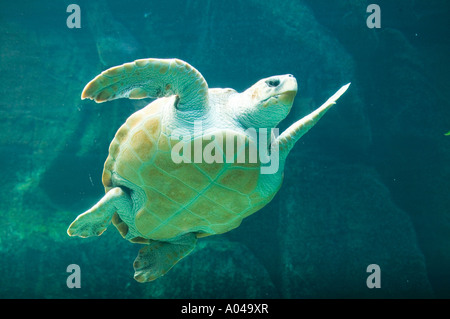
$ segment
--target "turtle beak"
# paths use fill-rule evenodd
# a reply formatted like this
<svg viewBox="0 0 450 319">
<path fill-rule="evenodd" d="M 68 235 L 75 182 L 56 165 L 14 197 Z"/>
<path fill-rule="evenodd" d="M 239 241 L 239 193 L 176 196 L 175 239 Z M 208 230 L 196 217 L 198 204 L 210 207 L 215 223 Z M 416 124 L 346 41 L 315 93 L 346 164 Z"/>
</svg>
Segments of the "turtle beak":
<svg viewBox="0 0 450 319">
<path fill-rule="evenodd" d="M 289 74 L 281 77 L 281 87 L 282 91 L 279 95 L 278 99 L 279 99 L 281 103 L 285 104 L 290 105 L 292 104 L 296 95 L 298 89 L 297 82 L 294 76 Z"/>
</svg>

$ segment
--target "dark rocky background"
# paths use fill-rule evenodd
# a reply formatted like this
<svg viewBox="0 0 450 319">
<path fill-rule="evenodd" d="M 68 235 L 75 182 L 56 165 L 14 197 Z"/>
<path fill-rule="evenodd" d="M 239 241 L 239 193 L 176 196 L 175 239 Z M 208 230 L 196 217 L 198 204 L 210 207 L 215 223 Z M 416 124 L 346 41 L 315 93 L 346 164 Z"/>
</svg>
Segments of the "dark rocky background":
<svg viewBox="0 0 450 319">
<path fill-rule="evenodd" d="M 82 11 L 81 29 L 68 29 L 66 8 L 73 1 L 18 1 L 3 3 L 0 13 L 0 157 L 2 185 L 0 195 L 0 298 L 450 298 L 450 137 L 444 135 L 450 128 L 449 90 L 450 6 L 446 0 L 420 1 L 378 1 L 382 15 L 382 29 L 368 29 L 366 24 L 368 0 L 229 1 L 128 1 L 77 1 Z M 85 84 L 105 68 L 144 57 L 178 58 L 188 61 L 202 73 L 211 87 L 231 87 L 242 91 L 264 76 L 293 73 L 299 82 L 299 91 L 292 111 L 281 125 L 282 129 L 321 104 L 342 85 L 352 81 L 350 89 L 310 133 L 300 140 L 290 155 L 285 170 L 285 181 L 277 196 L 267 207 L 245 220 L 240 227 L 227 234 L 202 240 L 195 251 L 162 278 L 152 283 L 139 284 L 134 281 L 132 263 L 140 246 L 125 242 L 113 228 L 99 238 L 83 239 L 67 237 L 66 229 L 74 218 L 97 201 L 103 192 L 101 174 L 109 143 L 118 128 L 132 112 L 149 102 L 120 100 L 102 104 L 79 100 Z M 81 289 L 68 289 L 66 267 L 73 263 L 81 265 Z M 368 289 L 366 267 L 374 263 L 381 267 L 381 289 Z"/>
</svg>

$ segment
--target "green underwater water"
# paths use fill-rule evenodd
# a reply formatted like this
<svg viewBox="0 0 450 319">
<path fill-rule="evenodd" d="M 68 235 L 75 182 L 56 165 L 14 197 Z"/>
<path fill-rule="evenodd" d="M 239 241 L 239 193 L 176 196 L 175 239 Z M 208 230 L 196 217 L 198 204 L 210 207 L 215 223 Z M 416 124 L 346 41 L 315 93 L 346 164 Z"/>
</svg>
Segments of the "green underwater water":
<svg viewBox="0 0 450 319">
<path fill-rule="evenodd" d="M 0 199 L 0 298 L 450 298 L 450 136 L 450 99 L 449 26 L 450 6 L 446 0 L 421 1 L 377 1 L 381 11 L 381 28 L 369 28 L 367 24 L 369 1 L 300 0 L 277 3 L 265 0 L 231 1 L 50 1 L 2 2 L 0 13 L 0 158 L 2 183 Z M 260 79 L 277 74 L 292 74 L 297 78 L 299 90 L 290 114 L 280 125 L 280 131 L 319 106 L 345 83 L 352 82 L 350 89 L 313 129 L 297 143 L 287 160 L 283 185 L 271 203 L 242 222 L 241 226 L 226 234 L 200 239 L 196 249 L 163 277 L 151 283 L 139 284 L 133 278 L 133 262 L 141 245 L 126 242 L 112 226 L 101 237 L 84 239 L 69 237 L 65 231 L 74 218 L 97 202 L 104 192 L 101 177 L 110 141 L 127 117 L 147 104 L 149 100 L 117 100 L 102 104 L 80 99 L 81 92 L 88 81 L 109 67 L 147 57 L 183 59 L 198 69 L 211 87 L 228 87 L 243 91 Z M 66 21 L 70 14 L 66 8 L 74 2 L 81 8 L 81 28 L 68 28 Z M 381 272 L 381 288 L 367 288 L 368 265 L 377 264 Z M 67 267 L 72 264 L 80 265 L 81 288 L 69 288 Z"/>
</svg>

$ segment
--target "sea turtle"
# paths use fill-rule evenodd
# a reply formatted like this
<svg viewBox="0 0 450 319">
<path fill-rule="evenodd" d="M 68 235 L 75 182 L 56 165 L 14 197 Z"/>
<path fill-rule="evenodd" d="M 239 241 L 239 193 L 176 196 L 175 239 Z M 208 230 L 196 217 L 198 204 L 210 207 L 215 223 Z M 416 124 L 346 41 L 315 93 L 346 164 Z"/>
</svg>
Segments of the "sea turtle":
<svg viewBox="0 0 450 319">
<path fill-rule="evenodd" d="M 109 147 L 109 155 L 104 165 L 102 180 L 106 193 L 100 201 L 73 221 L 67 231 L 70 236 L 88 237 L 103 234 L 111 220 L 123 237 L 131 242 L 144 244 L 133 265 L 135 270 L 134 278 L 140 282 L 151 281 L 163 275 L 193 250 L 198 238 L 227 232 L 239 226 L 243 219 L 259 210 L 271 201 L 281 186 L 286 157 L 297 140 L 310 129 L 347 89 L 349 84 L 344 86 L 319 108 L 294 124 L 281 134 L 260 134 L 267 128 L 275 128 L 289 113 L 297 91 L 297 80 L 291 75 L 280 75 L 262 79 L 240 94 L 232 89 L 209 88 L 204 78 L 194 67 L 178 59 L 141 59 L 105 70 L 87 84 L 82 93 L 82 99 L 89 98 L 99 103 L 119 98 L 141 99 L 158 98 L 129 117 L 117 132 Z M 271 160 L 278 162 L 274 169 L 264 172 L 269 154 Z M 266 156 L 265 162 L 258 156 L 253 156 L 256 150 Z"/>
</svg>

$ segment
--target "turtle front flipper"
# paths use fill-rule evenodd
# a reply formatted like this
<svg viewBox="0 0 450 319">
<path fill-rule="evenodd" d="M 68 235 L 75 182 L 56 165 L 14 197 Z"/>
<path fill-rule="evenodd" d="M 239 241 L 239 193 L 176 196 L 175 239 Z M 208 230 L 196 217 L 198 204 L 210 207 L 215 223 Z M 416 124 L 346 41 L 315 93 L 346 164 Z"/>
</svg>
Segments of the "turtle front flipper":
<svg viewBox="0 0 450 319">
<path fill-rule="evenodd" d="M 168 272 L 177 262 L 189 254 L 195 247 L 197 239 L 196 235 L 193 233 L 189 233 L 179 238 L 178 240 L 169 242 L 153 241 L 148 245 L 141 249 L 133 265 L 135 272 L 134 278 L 139 282 L 146 282 L 154 280 Z"/>
<path fill-rule="evenodd" d="M 87 237 L 94 236 L 100 236 L 106 229 L 111 220 L 113 214 L 117 211 L 127 211 L 132 209 L 132 202 L 128 194 L 123 191 L 120 187 L 116 187 L 107 192 L 103 198 L 99 202 L 86 212 L 80 215 L 72 222 L 67 231 L 68 235 L 73 236 Z"/>
<path fill-rule="evenodd" d="M 111 68 L 103 72 L 87 84 L 82 93 L 82 99 L 89 98 L 94 100 L 99 103 L 119 98 L 125 98 L 136 99 L 165 97 L 173 95 L 178 95 L 178 100 L 177 108 L 183 110 L 191 110 L 193 109 L 202 110 L 208 106 L 208 86 L 206 81 L 200 73 L 193 67 L 186 62 L 176 59 L 150 59 L 142 59 Z"/>
<path fill-rule="evenodd" d="M 293 124 L 280 135 L 276 139 L 272 144 L 272 153 L 277 151 L 276 147 L 280 147 L 279 148 L 280 163 L 283 163 L 296 142 L 314 126 L 322 117 L 336 102 L 346 91 L 349 87 L 351 83 L 348 83 L 342 87 L 320 107 L 311 113 Z"/>
</svg>

